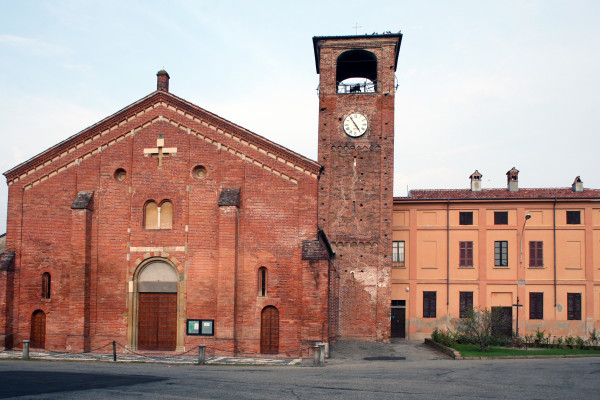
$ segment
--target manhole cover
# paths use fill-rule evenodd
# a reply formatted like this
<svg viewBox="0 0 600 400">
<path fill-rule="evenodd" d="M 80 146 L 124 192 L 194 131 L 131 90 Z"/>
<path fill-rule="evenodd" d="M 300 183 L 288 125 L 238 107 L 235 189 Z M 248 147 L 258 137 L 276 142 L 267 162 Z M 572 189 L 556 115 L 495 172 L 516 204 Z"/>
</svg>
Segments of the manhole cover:
<svg viewBox="0 0 600 400">
<path fill-rule="evenodd" d="M 390 361 L 403 360 L 407 359 L 405 357 L 391 356 L 381 356 L 377 357 L 365 357 L 364 360 L 377 361 L 381 361 L 379 360 L 386 361 Z"/>
</svg>

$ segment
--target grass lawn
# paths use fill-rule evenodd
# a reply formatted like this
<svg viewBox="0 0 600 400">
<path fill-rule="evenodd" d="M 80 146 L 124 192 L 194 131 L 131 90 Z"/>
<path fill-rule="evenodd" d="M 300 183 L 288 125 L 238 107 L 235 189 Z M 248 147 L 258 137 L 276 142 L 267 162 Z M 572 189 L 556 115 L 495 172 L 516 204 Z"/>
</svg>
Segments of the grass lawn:
<svg viewBox="0 0 600 400">
<path fill-rule="evenodd" d="M 515 356 L 548 355 L 578 355 L 582 354 L 591 355 L 600 355 L 600 350 L 561 349 L 553 348 L 546 349 L 532 348 L 528 350 L 522 349 L 514 349 L 502 347 L 489 347 L 486 352 L 481 352 L 478 345 L 456 344 L 455 349 L 459 351 L 463 357 L 498 357 Z"/>
</svg>

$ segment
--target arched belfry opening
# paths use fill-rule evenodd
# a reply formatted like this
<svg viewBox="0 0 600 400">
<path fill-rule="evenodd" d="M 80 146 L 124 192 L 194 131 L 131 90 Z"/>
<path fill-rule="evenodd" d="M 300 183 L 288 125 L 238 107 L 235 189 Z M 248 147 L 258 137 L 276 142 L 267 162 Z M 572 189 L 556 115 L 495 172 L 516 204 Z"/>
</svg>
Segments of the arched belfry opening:
<svg viewBox="0 0 600 400">
<path fill-rule="evenodd" d="M 175 351 L 179 343 L 178 322 L 178 312 L 179 284 L 178 273 L 175 267 L 164 259 L 151 259 L 139 266 L 134 275 L 132 296 L 131 323 L 133 330 L 131 337 L 130 346 L 142 350 Z"/>
<path fill-rule="evenodd" d="M 355 50 L 350 50 L 343 53 L 338 57 L 336 65 L 336 80 L 338 93 L 372 93 L 377 91 L 377 59 L 374 53 L 364 50 L 359 49 Z"/>
</svg>

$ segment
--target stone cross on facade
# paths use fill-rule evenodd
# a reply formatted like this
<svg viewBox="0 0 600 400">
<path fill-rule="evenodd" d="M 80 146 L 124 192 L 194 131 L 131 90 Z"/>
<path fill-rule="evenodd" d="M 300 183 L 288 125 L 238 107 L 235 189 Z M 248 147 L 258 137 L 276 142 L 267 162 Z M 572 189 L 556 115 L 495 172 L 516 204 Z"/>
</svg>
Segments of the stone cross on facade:
<svg viewBox="0 0 600 400">
<path fill-rule="evenodd" d="M 164 147 L 164 140 L 161 134 L 157 140 L 157 148 L 144 148 L 144 154 L 147 158 L 147 156 L 157 157 L 159 161 L 158 164 L 158 169 L 162 168 L 162 161 L 163 157 L 165 157 L 170 154 L 175 155 L 178 149 L 173 147 L 169 148 Z"/>
</svg>

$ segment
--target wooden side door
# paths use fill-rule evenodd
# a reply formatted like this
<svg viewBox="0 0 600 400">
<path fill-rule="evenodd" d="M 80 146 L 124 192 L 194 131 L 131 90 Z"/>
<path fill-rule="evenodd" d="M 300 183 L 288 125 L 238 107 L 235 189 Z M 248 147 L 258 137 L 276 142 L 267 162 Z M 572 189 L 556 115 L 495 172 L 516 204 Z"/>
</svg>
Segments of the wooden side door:
<svg viewBox="0 0 600 400">
<path fill-rule="evenodd" d="M 391 308 L 391 337 L 396 338 L 405 338 L 405 314 L 406 308 Z"/>
<path fill-rule="evenodd" d="M 279 316 L 277 308 L 273 306 L 267 306 L 262 310 L 261 317 L 261 331 L 260 352 L 267 354 L 277 354 L 279 346 Z"/>
<path fill-rule="evenodd" d="M 45 346 L 46 321 L 46 317 L 44 312 L 40 310 L 36 310 L 32 315 L 31 321 L 31 325 L 30 346 L 33 348 L 44 348 Z"/>
<path fill-rule="evenodd" d="M 139 293 L 138 328 L 138 348 L 142 350 L 149 350 L 172 351 L 176 348 L 177 322 L 177 293 Z"/>
</svg>

